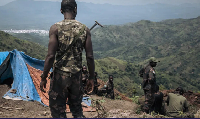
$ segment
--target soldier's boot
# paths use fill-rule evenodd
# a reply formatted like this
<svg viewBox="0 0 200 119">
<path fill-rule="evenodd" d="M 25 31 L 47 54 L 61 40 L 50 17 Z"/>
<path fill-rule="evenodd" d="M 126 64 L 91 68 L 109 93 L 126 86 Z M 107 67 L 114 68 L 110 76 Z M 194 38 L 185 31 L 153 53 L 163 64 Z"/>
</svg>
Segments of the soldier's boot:
<svg viewBox="0 0 200 119">
<path fill-rule="evenodd" d="M 149 100 L 146 100 L 144 106 L 143 107 L 143 111 L 147 113 L 148 114 L 152 113 L 151 112 L 151 106 L 148 101 Z"/>
</svg>

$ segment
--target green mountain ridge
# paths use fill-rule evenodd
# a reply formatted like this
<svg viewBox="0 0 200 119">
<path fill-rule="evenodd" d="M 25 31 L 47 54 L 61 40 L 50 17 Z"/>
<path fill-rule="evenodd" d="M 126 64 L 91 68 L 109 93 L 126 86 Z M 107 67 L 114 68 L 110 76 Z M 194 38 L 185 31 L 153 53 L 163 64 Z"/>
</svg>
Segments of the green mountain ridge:
<svg viewBox="0 0 200 119">
<path fill-rule="evenodd" d="M 43 46 L 48 47 L 49 39 L 48 35 L 41 35 L 37 33 L 8 33 L 11 34 L 13 36 L 18 38 L 21 39 L 32 42 L 37 43 Z"/>
<path fill-rule="evenodd" d="M 0 31 L 0 51 L 11 51 L 15 49 L 19 50 L 17 51 L 22 51 L 28 55 L 35 58 L 44 60 L 47 52 L 47 48 L 38 44 L 39 43 L 36 43 L 24 40 L 21 40 L 15 37 L 14 37 L 11 35 L 2 31 Z"/>
<path fill-rule="evenodd" d="M 177 23 L 173 23 L 174 19 L 171 21 L 172 23 L 166 22 L 153 22 L 145 20 L 140 21 L 136 23 L 132 23 L 126 24 L 122 26 L 105 26 L 105 28 L 99 28 L 95 29 L 92 33 L 93 38 L 94 50 L 96 52 L 96 58 L 100 58 L 110 56 L 115 57 L 129 61 L 140 61 L 147 57 L 147 55 L 150 54 L 148 57 L 152 55 L 159 57 L 165 56 L 169 54 L 174 52 L 174 51 L 177 47 L 180 48 L 181 42 L 189 41 L 188 40 L 189 37 L 193 38 L 194 37 L 198 38 L 199 36 L 199 32 L 198 28 L 200 16 L 199 18 L 186 20 L 188 22 Z M 120 55 L 124 53 L 125 51 L 128 56 L 129 54 L 129 57 L 124 57 L 124 55 Z M 157 50 L 162 50 L 159 52 L 154 52 Z M 135 54 L 132 54 L 131 50 L 135 52 Z M 153 53 L 149 53 L 150 51 L 154 51 Z M 198 43 L 198 39 L 193 39 L 197 40 Z M 191 35 L 195 33 L 195 35 Z M 106 52 L 104 53 L 101 52 Z"/>
<path fill-rule="evenodd" d="M 108 76 L 109 74 L 113 74 L 115 77 L 115 87 L 120 91 L 125 93 L 126 94 L 125 92 L 127 88 L 132 86 L 133 85 L 138 85 L 129 83 L 132 82 L 127 76 L 123 76 L 126 74 L 126 70 L 125 70 L 127 62 L 125 61 L 119 60 L 115 58 L 109 57 L 107 58 L 102 59 L 98 60 L 95 60 L 96 68 L 97 73 L 98 71 L 99 78 L 105 81 L 107 81 Z M 27 39 L 35 41 L 31 38 L 35 38 L 33 37 L 25 37 L 26 40 L 21 40 L 9 34 L 2 31 L 0 31 L 0 51 L 11 51 L 14 49 L 25 52 L 25 54 L 26 54 L 32 57 L 44 60 L 45 57 L 47 52 L 47 48 L 38 44 L 39 43 L 35 43 L 28 41 L 26 41 Z M 122 84 L 121 79 L 121 78 L 126 79 Z M 19 37 L 27 36 L 29 35 L 23 35 Z M 85 56 L 83 55 L 84 56 L 83 59 L 85 59 Z M 129 74 L 132 75 L 134 74 Z"/>
<path fill-rule="evenodd" d="M 143 20 L 136 23 L 130 23 L 123 25 L 118 26 L 108 25 L 103 28 L 97 28 L 92 31 L 92 39 L 95 58 L 96 72 L 98 72 L 99 78 L 104 81 L 108 81 L 108 75 L 113 73 L 114 77 L 114 82 L 116 89 L 132 98 L 133 93 L 132 89 L 136 89 L 138 94 L 139 95 L 144 94 L 140 86 L 142 79 L 138 75 L 139 70 L 147 64 L 149 58 L 153 56 L 158 58 L 162 62 L 159 62 L 156 68 L 156 72 L 157 82 L 161 89 L 174 89 L 180 86 L 184 87 L 186 90 L 199 91 L 200 89 L 200 68 L 198 67 L 200 64 L 200 55 L 198 55 L 200 51 L 199 47 L 200 45 L 200 24 L 200 17 L 192 19 L 177 19 L 167 20 L 160 22 L 152 22 L 147 20 Z M 34 36 L 30 40 L 35 41 Z M 85 57 L 83 57 L 84 63 L 85 65 Z M 44 38 L 46 43 L 48 39 Z M 26 39 L 30 38 L 28 37 L 28 35 Z"/>
<path fill-rule="evenodd" d="M 199 76 L 200 69 L 198 66 L 200 62 L 199 48 L 200 44 L 200 27 L 199 29 L 200 21 L 200 17 L 196 18 L 187 20 L 183 19 L 168 20 L 160 22 L 152 22 L 147 20 L 143 20 L 136 23 L 132 23 L 126 24 L 122 26 L 105 26 L 105 28 L 98 28 L 94 30 L 92 35 L 95 54 L 95 58 L 102 58 L 110 56 L 113 57 L 131 62 L 134 64 L 139 64 L 144 65 L 143 61 L 153 56 L 159 58 L 161 61 L 156 68 L 158 72 L 157 80 L 158 84 L 163 84 L 167 88 L 176 88 L 176 86 L 183 86 L 189 90 L 200 90 L 200 80 Z"/>
<path fill-rule="evenodd" d="M 144 94 L 143 93 L 143 91 L 140 86 L 142 79 L 138 76 L 137 71 L 138 69 L 139 71 L 139 65 L 135 65 L 131 63 L 129 63 L 125 61 L 117 59 L 113 57 L 108 57 L 106 58 L 95 60 L 95 70 L 98 74 L 98 78 L 104 81 L 104 82 L 108 81 L 108 77 L 109 75 L 113 75 L 114 79 L 114 84 L 116 89 L 121 92 L 125 94 L 130 97 L 134 96 L 133 95 L 133 91 L 131 91 L 135 88 L 137 90 L 137 94 L 140 95 Z M 83 64 L 86 64 L 86 62 L 83 62 Z"/>
</svg>

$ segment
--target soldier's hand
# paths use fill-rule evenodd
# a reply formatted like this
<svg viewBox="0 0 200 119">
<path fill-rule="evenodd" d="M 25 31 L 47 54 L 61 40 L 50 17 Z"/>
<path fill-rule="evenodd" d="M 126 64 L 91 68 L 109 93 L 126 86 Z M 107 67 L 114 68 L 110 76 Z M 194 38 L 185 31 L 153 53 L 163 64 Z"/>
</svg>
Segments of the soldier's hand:
<svg viewBox="0 0 200 119">
<path fill-rule="evenodd" d="M 47 80 L 41 80 L 40 85 L 40 89 L 42 92 L 46 92 L 43 88 L 43 87 L 46 88 Z"/>
<path fill-rule="evenodd" d="M 87 94 L 91 94 L 93 92 L 94 86 L 94 80 L 92 78 L 91 80 L 87 80 L 87 83 L 86 88 Z"/>
<path fill-rule="evenodd" d="M 43 88 L 43 87 L 46 88 L 47 81 L 45 77 L 44 79 L 43 73 L 41 76 L 40 89 L 42 92 L 46 92 Z"/>
</svg>

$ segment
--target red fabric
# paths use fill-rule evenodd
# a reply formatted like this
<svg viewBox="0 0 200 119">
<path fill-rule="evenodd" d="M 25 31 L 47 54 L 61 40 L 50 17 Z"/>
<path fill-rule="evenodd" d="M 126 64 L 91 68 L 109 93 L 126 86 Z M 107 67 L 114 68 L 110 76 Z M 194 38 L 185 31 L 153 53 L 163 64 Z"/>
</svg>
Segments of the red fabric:
<svg viewBox="0 0 200 119">
<path fill-rule="evenodd" d="M 48 92 L 50 85 L 50 80 L 51 79 L 47 78 L 47 84 L 45 89 L 43 90 L 47 91 L 45 93 L 41 91 L 39 87 L 40 87 L 41 78 L 40 77 L 43 72 L 43 71 L 36 69 L 32 67 L 27 64 L 26 64 L 28 68 L 30 75 L 31 76 L 36 89 L 42 101 L 45 105 L 49 106 L 49 97 Z M 93 107 L 87 106 L 88 107 L 83 106 L 82 109 L 83 107 L 83 112 L 87 112 L 96 111 L 96 109 L 91 108 Z M 66 104 L 66 112 L 70 112 L 69 105 Z M 50 73 L 47 75 L 50 76 Z"/>
</svg>

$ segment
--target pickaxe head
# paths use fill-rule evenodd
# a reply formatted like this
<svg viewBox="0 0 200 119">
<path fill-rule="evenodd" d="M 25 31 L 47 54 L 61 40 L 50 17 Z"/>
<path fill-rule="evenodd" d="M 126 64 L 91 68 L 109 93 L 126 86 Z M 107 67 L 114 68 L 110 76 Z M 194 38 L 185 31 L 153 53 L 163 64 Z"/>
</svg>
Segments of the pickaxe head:
<svg viewBox="0 0 200 119">
<path fill-rule="evenodd" d="M 102 27 L 104 26 L 102 25 L 96 21 L 95 20 L 95 24 L 89 29 L 91 30 L 97 25 L 101 26 Z"/>
<path fill-rule="evenodd" d="M 102 25 L 96 21 L 95 21 L 99 26 L 103 27 L 103 25 Z"/>
</svg>

